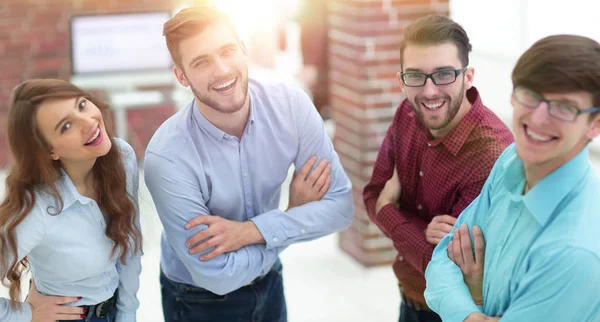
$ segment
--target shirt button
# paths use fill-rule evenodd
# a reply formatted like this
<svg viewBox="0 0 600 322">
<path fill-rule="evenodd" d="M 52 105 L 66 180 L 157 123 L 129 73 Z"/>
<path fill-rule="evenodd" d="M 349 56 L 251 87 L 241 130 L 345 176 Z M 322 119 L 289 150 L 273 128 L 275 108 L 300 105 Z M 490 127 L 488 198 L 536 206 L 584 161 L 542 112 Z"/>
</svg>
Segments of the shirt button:
<svg viewBox="0 0 600 322">
<path fill-rule="evenodd" d="M 418 210 L 421 210 L 422 209 L 422 205 L 420 203 L 417 207 Z"/>
<path fill-rule="evenodd" d="M 247 177 L 247 172 L 244 172 L 243 176 L 246 177 Z"/>
<path fill-rule="evenodd" d="M 279 240 L 276 236 L 274 239 L 273 237 L 273 242 L 278 242 Z"/>
<path fill-rule="evenodd" d="M 247 205 L 250 206 L 251 206 L 252 203 L 251 202 L 247 202 Z"/>
<path fill-rule="evenodd" d="M 301 231 L 302 234 L 306 233 L 306 232 L 303 228 Z"/>
<path fill-rule="evenodd" d="M 107 286 L 105 286 L 105 290 L 108 291 L 109 291 L 109 287 Z"/>
<path fill-rule="evenodd" d="M 427 143 L 427 146 L 431 147 L 433 145 L 431 143 Z"/>
<path fill-rule="evenodd" d="M 404 256 L 399 256 L 398 259 L 398 261 L 402 262 L 404 258 L 402 257 Z"/>
<path fill-rule="evenodd" d="M 422 176 L 424 175 L 422 171 L 420 171 L 419 174 L 419 176 L 423 177 Z"/>
</svg>

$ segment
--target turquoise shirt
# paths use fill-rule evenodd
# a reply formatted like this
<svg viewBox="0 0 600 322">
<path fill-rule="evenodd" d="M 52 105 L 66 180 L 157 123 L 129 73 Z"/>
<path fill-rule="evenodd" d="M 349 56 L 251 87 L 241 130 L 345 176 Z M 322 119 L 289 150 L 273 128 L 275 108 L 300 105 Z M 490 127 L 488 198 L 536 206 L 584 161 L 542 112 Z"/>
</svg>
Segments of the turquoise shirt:
<svg viewBox="0 0 600 322">
<path fill-rule="evenodd" d="M 579 154 L 544 178 L 523 196 L 525 181 L 524 168 L 513 143 L 499 157 L 479 197 L 461 213 L 453 229 L 464 223 L 471 229 L 475 225 L 481 226 L 486 243 L 484 267 L 483 296 L 483 308 L 475 304 L 464 282 L 461 270 L 447 257 L 447 247 L 452 235 L 448 234 L 437 246 L 426 272 L 427 285 L 425 295 L 428 305 L 442 317 L 443 321 L 455 322 L 462 321 L 475 311 L 494 317 L 502 316 L 501 321 L 528 321 L 533 322 L 562 321 L 600 321 L 600 243 L 597 238 L 600 227 L 600 179 L 590 164 L 587 147 Z"/>
</svg>

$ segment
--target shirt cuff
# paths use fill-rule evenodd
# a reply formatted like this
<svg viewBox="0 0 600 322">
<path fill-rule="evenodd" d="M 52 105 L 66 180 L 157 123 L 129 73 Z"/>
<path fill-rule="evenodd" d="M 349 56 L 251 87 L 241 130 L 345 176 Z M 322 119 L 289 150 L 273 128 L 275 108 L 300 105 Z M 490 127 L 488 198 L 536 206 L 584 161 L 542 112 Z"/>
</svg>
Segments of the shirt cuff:
<svg viewBox="0 0 600 322">
<path fill-rule="evenodd" d="M 394 232 L 396 227 L 404 223 L 409 222 L 402 215 L 400 211 L 394 203 L 389 203 L 380 209 L 379 213 L 376 214 L 376 219 L 379 224 L 380 228 L 389 236 Z"/>
<path fill-rule="evenodd" d="M 280 227 L 278 217 L 287 215 L 286 213 L 278 209 L 275 209 L 250 219 L 256 226 L 259 231 L 262 235 L 265 241 L 267 250 L 282 246 L 287 237 L 287 236 L 284 232 Z"/>
</svg>

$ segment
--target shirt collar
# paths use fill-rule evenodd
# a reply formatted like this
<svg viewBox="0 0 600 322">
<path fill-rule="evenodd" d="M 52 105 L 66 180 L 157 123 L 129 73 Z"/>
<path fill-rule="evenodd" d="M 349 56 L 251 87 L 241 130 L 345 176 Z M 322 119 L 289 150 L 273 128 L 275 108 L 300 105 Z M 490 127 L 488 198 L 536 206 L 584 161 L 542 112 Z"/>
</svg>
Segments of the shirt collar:
<svg viewBox="0 0 600 322">
<path fill-rule="evenodd" d="M 484 108 L 478 91 L 474 86 L 470 89 L 466 91 L 466 98 L 472 103 L 472 107 L 455 128 L 442 138 L 432 140 L 428 141 L 430 145 L 435 146 L 441 143 L 455 156 L 457 155 L 473 130 L 481 121 L 483 117 L 482 109 Z M 427 130 L 428 135 L 431 133 Z"/>
<path fill-rule="evenodd" d="M 575 189 L 577 184 L 583 179 L 588 172 L 590 167 L 588 147 L 586 147 L 573 158 L 546 176 L 523 196 L 522 193 L 525 183 L 524 165 L 515 152 L 513 157 L 507 160 L 503 165 L 506 170 L 506 178 L 504 181 L 505 186 L 511 194 L 513 200 L 522 200 L 525 205 L 541 225 L 546 225 L 554 211 L 567 195 Z"/>
<path fill-rule="evenodd" d="M 72 181 L 64 169 L 60 167 L 61 177 L 57 183 L 58 189 L 61 194 L 61 196 L 63 203 L 63 210 L 68 208 L 72 206 L 75 202 L 79 201 L 81 204 L 85 204 L 89 203 L 92 199 L 86 197 L 81 195 L 77 190 Z"/>
<path fill-rule="evenodd" d="M 205 116 L 201 113 L 194 98 L 191 103 L 192 116 L 198 126 L 205 130 L 214 137 L 219 140 L 230 137 L 230 135 L 220 129 L 207 120 Z M 253 109 L 253 96 L 251 91 L 249 89 L 248 94 L 250 97 L 250 105 L 249 118 L 244 131 L 247 133 L 250 133 L 250 129 L 252 124 L 254 124 L 255 116 Z"/>
</svg>

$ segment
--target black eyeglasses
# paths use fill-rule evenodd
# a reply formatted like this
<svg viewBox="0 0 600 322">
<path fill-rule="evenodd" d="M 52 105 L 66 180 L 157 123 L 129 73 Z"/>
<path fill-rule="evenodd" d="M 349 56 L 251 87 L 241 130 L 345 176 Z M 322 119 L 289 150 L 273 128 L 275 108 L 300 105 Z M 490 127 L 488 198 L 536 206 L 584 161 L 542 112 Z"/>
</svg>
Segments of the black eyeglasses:
<svg viewBox="0 0 600 322">
<path fill-rule="evenodd" d="M 545 102 L 548 104 L 548 114 L 551 116 L 560 120 L 571 122 L 575 121 L 578 115 L 600 111 L 600 107 L 592 107 L 581 110 L 577 107 L 561 101 L 549 100 L 544 99 L 540 94 L 521 86 L 515 86 L 513 90 L 513 99 L 523 106 L 530 109 L 534 109 L 538 107 L 540 103 Z"/>
<path fill-rule="evenodd" d="M 401 73 L 401 78 L 404 84 L 409 87 L 420 87 L 425 85 L 427 79 L 431 78 L 435 85 L 447 85 L 455 82 L 457 77 L 468 68 L 466 67 L 454 70 L 441 70 L 430 74 L 424 73 L 413 72 Z"/>
</svg>

